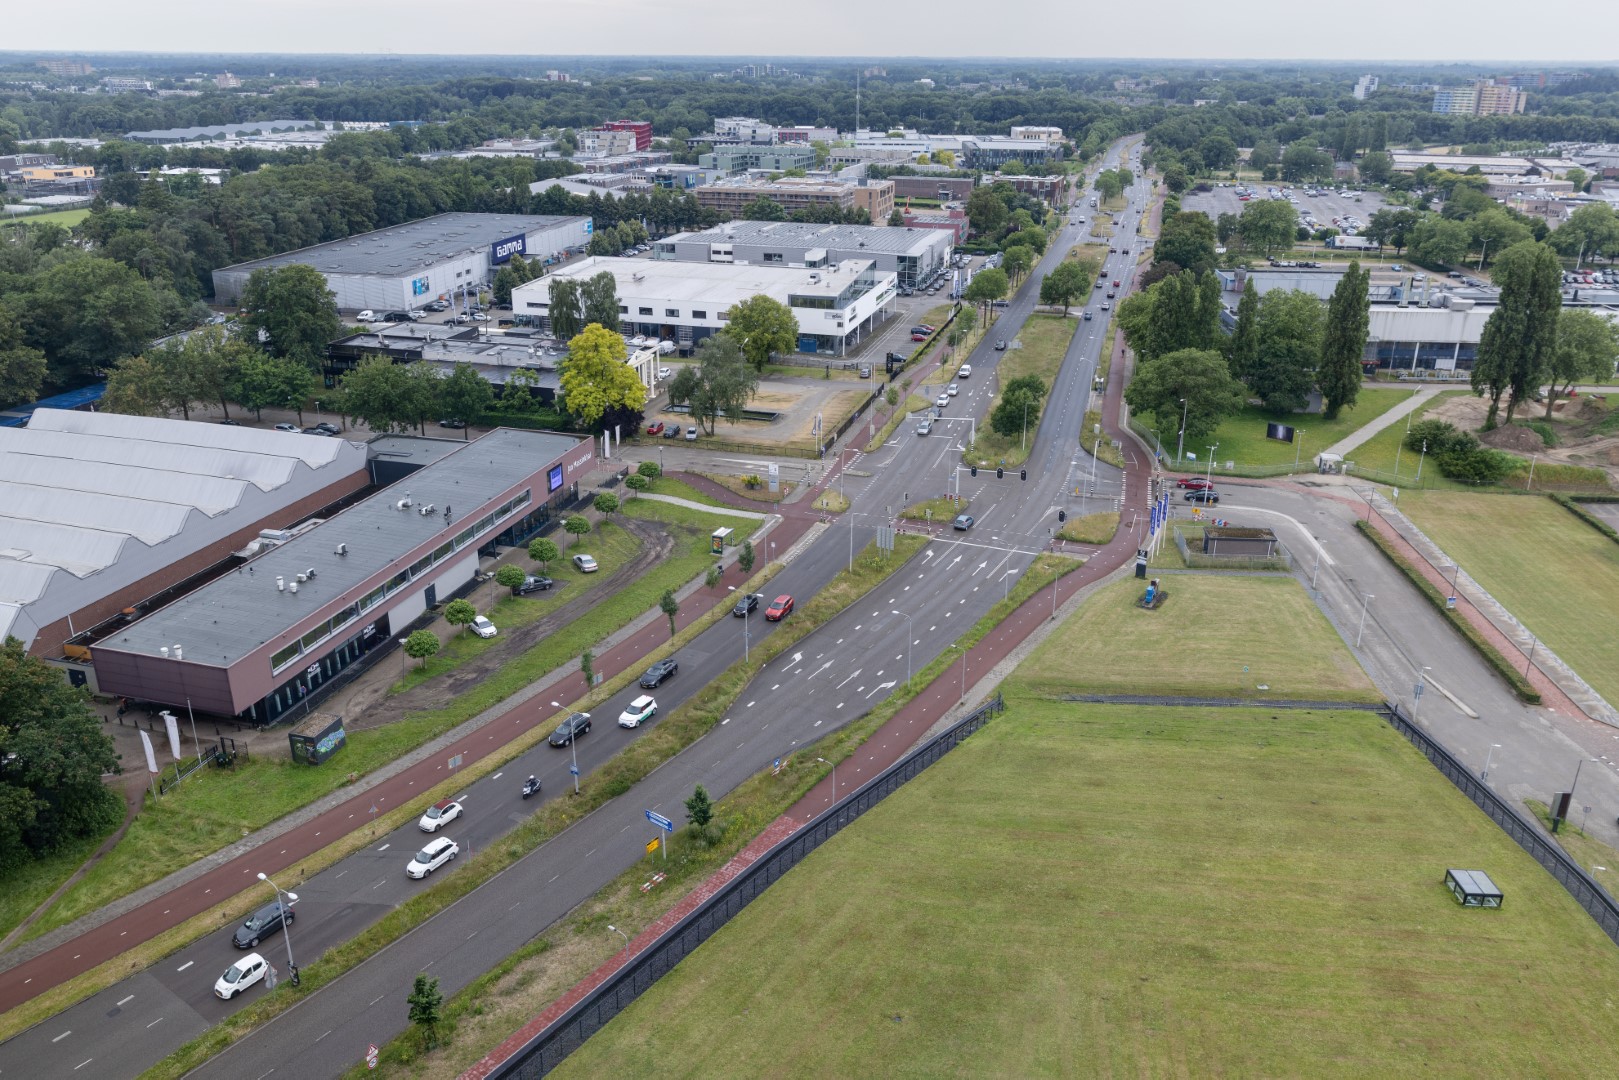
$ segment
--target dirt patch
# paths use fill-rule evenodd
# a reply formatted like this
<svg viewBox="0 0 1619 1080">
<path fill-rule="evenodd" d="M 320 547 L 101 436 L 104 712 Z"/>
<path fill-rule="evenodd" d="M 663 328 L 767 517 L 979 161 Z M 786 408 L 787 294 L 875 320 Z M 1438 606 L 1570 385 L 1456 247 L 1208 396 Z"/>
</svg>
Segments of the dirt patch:
<svg viewBox="0 0 1619 1080">
<path fill-rule="evenodd" d="M 1545 452 L 1547 448 L 1541 436 L 1529 428 L 1516 424 L 1511 424 L 1491 431 L 1479 433 L 1480 442 L 1486 446 L 1522 455 L 1531 455 Z"/>
<path fill-rule="evenodd" d="M 1552 422 L 1558 438 L 1558 446 L 1548 449 L 1537 433 L 1520 425 L 1507 425 L 1490 432 L 1480 431 L 1488 413 L 1488 400 L 1472 395 L 1444 398 L 1425 413 L 1425 417 L 1448 421 L 1462 430 L 1476 433 L 1482 444 L 1523 457 L 1538 456 L 1540 460 L 1598 467 L 1608 472 L 1610 480 L 1619 481 L 1619 437 L 1587 433 L 1612 414 L 1606 403 L 1583 398 L 1562 401 L 1554 410 Z M 1544 405 L 1530 403 L 1529 408 L 1516 413 L 1519 418 L 1539 420 L 1544 417 Z"/>
</svg>

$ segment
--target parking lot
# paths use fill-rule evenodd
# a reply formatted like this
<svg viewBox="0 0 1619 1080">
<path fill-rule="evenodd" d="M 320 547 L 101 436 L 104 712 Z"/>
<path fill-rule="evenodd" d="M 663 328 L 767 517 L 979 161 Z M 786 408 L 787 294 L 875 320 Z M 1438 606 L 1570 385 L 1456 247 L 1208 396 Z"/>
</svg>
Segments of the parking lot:
<svg viewBox="0 0 1619 1080">
<path fill-rule="evenodd" d="M 1371 215 L 1387 205 L 1380 193 L 1350 188 L 1352 195 L 1346 197 L 1338 195 L 1339 187 L 1322 188 L 1323 194 L 1316 196 L 1305 195 L 1305 186 L 1293 186 L 1291 191 L 1301 223 L 1305 223 L 1306 215 L 1313 215 L 1315 222 L 1311 229 L 1333 228 L 1333 218 L 1355 217 L 1364 223 L 1370 221 Z M 1202 192 L 1187 191 L 1182 198 L 1182 210 L 1204 212 L 1214 221 L 1222 213 L 1240 214 L 1243 208 L 1251 204 L 1240 201 L 1235 184 Z M 1256 191 L 1255 200 L 1266 197 L 1268 188 L 1275 187 L 1279 192 L 1284 186 L 1279 182 L 1272 184 L 1252 182 L 1248 186 L 1250 191 Z"/>
</svg>

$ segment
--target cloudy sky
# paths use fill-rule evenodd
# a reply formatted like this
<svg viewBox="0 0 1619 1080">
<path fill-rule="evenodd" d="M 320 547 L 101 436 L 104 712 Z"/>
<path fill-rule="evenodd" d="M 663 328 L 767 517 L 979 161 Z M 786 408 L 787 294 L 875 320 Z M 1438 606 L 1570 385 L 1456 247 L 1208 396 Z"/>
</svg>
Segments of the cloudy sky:
<svg viewBox="0 0 1619 1080">
<path fill-rule="evenodd" d="M 4 18 L 3 47 L 22 50 L 97 51 L 622 55 L 639 52 L 688 55 L 1109 57 L 1411 60 L 1575 61 L 1589 63 L 1619 60 L 1619 1 L 1599 0 L 1551 7 L 1511 0 L 1433 3 L 1392 0 L 1248 0 L 1242 3 L 1164 0 L 1142 5 L 1078 0 L 940 0 L 906 4 L 865 0 L 557 0 L 472 6 L 409 0 L 153 0 L 62 0 L 19 5 Z"/>
</svg>

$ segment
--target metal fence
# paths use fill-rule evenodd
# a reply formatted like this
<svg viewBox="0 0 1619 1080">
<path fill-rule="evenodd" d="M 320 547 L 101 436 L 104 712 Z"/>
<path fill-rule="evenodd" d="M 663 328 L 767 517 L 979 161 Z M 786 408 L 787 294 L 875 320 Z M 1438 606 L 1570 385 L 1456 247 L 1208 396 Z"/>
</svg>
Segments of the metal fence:
<svg viewBox="0 0 1619 1080">
<path fill-rule="evenodd" d="M 1619 903 L 1596 883 L 1587 871 L 1533 821 L 1499 795 L 1448 751 L 1405 717 L 1397 705 L 1392 705 L 1385 715 L 1393 727 L 1415 745 L 1438 770 L 1559 882 L 1612 940 L 1619 944 Z"/>
<path fill-rule="evenodd" d="M 818 847 L 957 746 L 1005 708 L 1003 699 L 998 695 L 864 785 L 765 854 L 589 994 L 490 1073 L 490 1077 L 529 1080 L 544 1076 L 761 894 Z"/>
</svg>

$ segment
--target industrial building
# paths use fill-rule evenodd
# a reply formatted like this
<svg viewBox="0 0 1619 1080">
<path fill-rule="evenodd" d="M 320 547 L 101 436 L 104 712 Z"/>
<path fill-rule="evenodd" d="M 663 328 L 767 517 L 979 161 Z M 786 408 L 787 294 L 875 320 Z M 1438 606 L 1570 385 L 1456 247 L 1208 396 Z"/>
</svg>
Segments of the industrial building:
<svg viewBox="0 0 1619 1080">
<path fill-rule="evenodd" d="M 395 483 L 92 645 L 91 651 L 102 691 L 258 724 L 300 718 L 321 686 L 474 580 L 481 556 L 501 545 L 521 543 L 547 524 L 555 505 L 576 495 L 575 485 L 594 460 L 592 442 L 551 433 L 499 429 L 473 442 L 453 444 Z"/>
<path fill-rule="evenodd" d="M 678 234 L 654 243 L 652 259 L 683 262 L 742 263 L 776 266 L 818 268 L 850 259 L 873 259 L 877 270 L 895 274 L 900 288 L 911 288 L 938 269 L 947 268 L 953 247 L 949 233 L 931 229 L 757 221 L 735 221 L 711 230 Z"/>
<path fill-rule="evenodd" d="M 719 181 L 693 189 L 692 193 L 700 205 L 732 217 L 739 215 L 755 200 L 763 198 L 778 203 L 788 214 L 816 207 L 830 207 L 847 212 L 864 209 L 873 223 L 887 220 L 894 208 L 894 184 L 887 180 L 869 180 L 849 182 L 791 177 L 774 180 L 762 180 L 743 176 Z"/>
<path fill-rule="evenodd" d="M 409 309 L 490 282 L 496 269 L 516 253 L 548 265 L 585 249 L 593 232 L 591 218 L 504 214 L 448 213 L 258 260 L 228 266 L 212 272 L 216 298 L 223 303 L 237 303 L 253 270 L 300 264 L 312 266 L 324 275 L 341 311 Z"/>
<path fill-rule="evenodd" d="M 32 411 L 26 427 L 0 427 L 0 537 L 0 636 L 17 636 L 30 652 L 64 669 L 72 683 L 98 689 L 85 644 L 106 628 L 159 604 L 164 594 L 204 575 L 268 532 L 277 537 L 367 486 L 365 446 L 345 439 L 175 420 L 45 408 Z"/>
<path fill-rule="evenodd" d="M 534 321 L 543 329 L 549 330 L 549 282 L 556 277 L 585 279 L 604 271 L 614 274 L 620 307 L 620 331 L 659 343 L 670 342 L 685 356 L 702 340 L 726 327 L 732 306 L 757 295 L 769 296 L 791 308 L 799 327 L 798 352 L 840 356 L 870 333 L 884 314 L 892 311 L 897 294 L 896 274 L 878 270 L 871 258 L 848 260 L 816 269 L 717 262 L 682 262 L 590 257 L 512 290 L 513 311 Z"/>
</svg>

